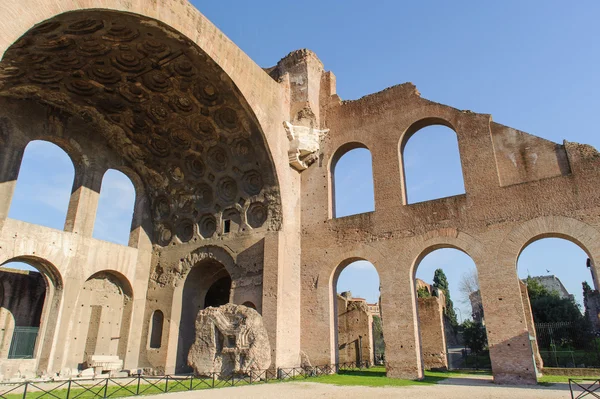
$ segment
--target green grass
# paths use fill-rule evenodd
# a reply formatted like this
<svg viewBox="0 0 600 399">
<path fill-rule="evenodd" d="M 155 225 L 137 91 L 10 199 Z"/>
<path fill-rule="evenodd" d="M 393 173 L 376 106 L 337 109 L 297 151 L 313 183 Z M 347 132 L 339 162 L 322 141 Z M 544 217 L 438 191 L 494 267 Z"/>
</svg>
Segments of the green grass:
<svg viewBox="0 0 600 399">
<path fill-rule="evenodd" d="M 337 374 L 316 377 L 307 379 L 306 381 L 313 382 L 337 385 L 353 386 L 368 386 L 372 387 L 393 386 L 424 385 L 432 385 L 449 377 L 427 372 L 423 380 L 409 380 L 388 378 L 385 374 L 386 372 L 384 367 L 373 367 L 368 369 L 345 371 L 341 371 Z"/>
</svg>

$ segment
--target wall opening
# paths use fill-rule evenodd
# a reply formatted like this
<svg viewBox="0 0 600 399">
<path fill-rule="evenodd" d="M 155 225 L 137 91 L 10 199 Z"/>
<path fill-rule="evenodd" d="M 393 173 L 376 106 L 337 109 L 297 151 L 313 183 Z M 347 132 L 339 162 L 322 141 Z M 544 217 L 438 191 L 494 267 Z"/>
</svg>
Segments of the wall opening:
<svg viewBox="0 0 600 399">
<path fill-rule="evenodd" d="M 250 301 L 247 301 L 242 304 L 242 305 L 255 310 L 257 309 L 255 304 L 254 303 Z"/>
<path fill-rule="evenodd" d="M 363 145 L 359 143 L 350 143 L 338 149 L 331 162 L 331 197 L 332 216 L 336 218 L 375 211 L 374 188 L 372 162 L 371 152 Z"/>
<path fill-rule="evenodd" d="M 334 273 L 332 284 L 332 311 L 332 332 L 336 363 L 350 363 L 360 365 L 371 364 L 384 364 L 385 358 L 385 345 L 383 337 L 382 320 L 380 309 L 380 284 L 378 272 L 372 264 L 363 260 L 357 260 L 339 266 Z"/>
<path fill-rule="evenodd" d="M 526 318 L 530 335 L 536 338 L 532 345 L 536 359 L 537 367 L 558 367 L 579 368 L 600 367 L 600 349 L 596 343 L 600 328 L 600 298 L 594 276 L 594 267 L 583 249 L 571 241 L 561 238 L 542 238 L 529 243 L 521 252 L 517 261 L 517 267 Z"/>
<path fill-rule="evenodd" d="M 469 369 L 475 368 L 486 369 L 491 367 L 483 309 L 476 266 L 470 256 L 460 250 L 452 248 L 440 248 L 429 253 L 415 265 L 415 294 L 420 336 L 420 346 L 425 370 Z"/>
<path fill-rule="evenodd" d="M 62 289 L 62 283 L 59 273 L 54 266 L 41 259 L 20 257 L 5 262 L 0 268 L 0 358 L 16 360 L 23 359 L 37 359 L 35 370 L 27 370 L 27 364 L 23 364 L 19 369 L 32 372 L 46 369 L 51 355 L 53 338 L 57 323 Z"/>
<path fill-rule="evenodd" d="M 161 348 L 162 336 L 164 320 L 164 315 L 162 311 L 158 310 L 153 312 L 151 322 L 151 328 L 149 348 L 153 349 L 157 349 Z"/>
<path fill-rule="evenodd" d="M 409 129 L 405 135 L 400 148 L 401 154 L 401 164 L 404 178 L 403 185 L 405 204 L 410 204 L 463 194 L 465 190 L 460 156 L 456 132 L 447 126 L 433 124 L 419 129 L 413 132 Z"/>
<path fill-rule="evenodd" d="M 19 171 L 18 177 L 9 212 L 9 217 L 15 219 L 52 228 L 63 230 L 65 223 L 75 172 L 72 161 L 65 151 L 56 145 L 49 142 L 36 140 L 29 143 L 25 149 Z"/>
<path fill-rule="evenodd" d="M 193 267 L 187 276 L 183 287 L 181 317 L 179 327 L 179 333 L 176 366 L 176 373 L 188 373 L 193 371 L 187 364 L 187 358 L 189 350 L 195 339 L 195 323 L 199 311 L 209 306 L 219 306 L 230 302 L 231 294 L 231 277 L 224 265 L 217 261 L 212 259 L 207 259 L 200 262 Z"/>
<path fill-rule="evenodd" d="M 134 185 L 124 173 L 111 169 L 104 174 L 99 199 L 97 212 L 94 226 L 93 237 L 99 239 L 123 245 L 128 245 L 134 210 L 136 193 Z"/>
</svg>

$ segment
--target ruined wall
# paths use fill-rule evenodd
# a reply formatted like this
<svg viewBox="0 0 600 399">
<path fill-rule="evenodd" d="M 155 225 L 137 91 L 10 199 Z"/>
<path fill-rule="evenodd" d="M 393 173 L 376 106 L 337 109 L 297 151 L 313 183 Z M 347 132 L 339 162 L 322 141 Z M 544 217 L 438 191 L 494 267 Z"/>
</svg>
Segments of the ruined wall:
<svg viewBox="0 0 600 399">
<path fill-rule="evenodd" d="M 369 311 L 365 301 L 346 296 L 338 295 L 337 298 L 338 320 L 338 341 L 339 363 L 349 363 L 368 362 L 372 365 L 374 360 L 373 339 L 373 320 L 372 315 Z"/>
<path fill-rule="evenodd" d="M 376 266 L 381 282 L 381 306 L 384 324 L 388 376 L 411 378 L 422 376 L 421 355 L 417 322 L 414 274 L 420 260 L 433 250 L 445 247 L 461 249 L 472 258 L 477 267 L 495 382 L 535 383 L 536 377 L 525 314 L 515 264 L 522 248 L 533 240 L 552 236 L 570 239 L 586 249 L 592 258 L 600 256 L 598 241 L 600 193 L 595 188 L 600 177 L 600 157 L 592 147 L 566 142 L 560 145 L 518 134 L 510 145 L 509 134 L 492 127 L 492 116 L 456 109 L 424 99 L 412 84 L 402 84 L 354 101 L 341 101 L 335 94 L 321 101 L 323 127 L 330 129 L 321 144 L 322 157 L 302 174 L 303 192 L 311 201 L 304 201 L 302 206 L 303 306 L 303 349 L 315 364 L 332 362 L 330 344 L 319 339 L 331 332 L 329 282 L 338 269 L 353 260 L 364 259 Z M 457 136 L 466 194 L 413 204 L 406 204 L 402 149 L 409 137 L 420 129 L 433 124 L 440 124 L 453 128 Z M 332 165 L 344 152 L 357 147 L 367 147 L 372 154 L 375 201 L 374 212 L 333 219 L 334 182 Z M 515 155 L 516 171 L 510 155 Z"/>
<path fill-rule="evenodd" d="M 437 297 L 429 297 L 427 298 L 418 298 L 419 325 L 421 341 L 421 348 L 425 370 L 447 370 L 448 366 L 443 310 L 443 302 Z"/>
</svg>

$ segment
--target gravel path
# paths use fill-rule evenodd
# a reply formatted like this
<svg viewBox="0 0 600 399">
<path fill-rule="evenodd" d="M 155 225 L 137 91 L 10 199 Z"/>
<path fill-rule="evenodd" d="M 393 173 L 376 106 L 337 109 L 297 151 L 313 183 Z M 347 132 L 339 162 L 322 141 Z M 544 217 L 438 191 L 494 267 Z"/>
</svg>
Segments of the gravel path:
<svg viewBox="0 0 600 399">
<path fill-rule="evenodd" d="M 195 398 L 208 399 L 212 398 L 219 399 L 241 398 L 248 399 L 259 398 L 310 399 L 321 398 L 334 399 L 367 398 L 388 399 L 386 398 L 419 399 L 427 398 L 464 399 L 476 398 L 481 399 L 507 399 L 570 398 L 568 384 L 557 384 L 547 387 L 541 386 L 531 387 L 497 386 L 486 380 L 465 378 L 451 378 L 436 385 L 426 386 L 386 387 L 379 388 L 356 386 L 338 386 L 326 384 L 306 382 L 293 382 L 234 387 L 190 392 L 183 392 L 159 395 L 163 399 L 190 399 Z"/>
</svg>

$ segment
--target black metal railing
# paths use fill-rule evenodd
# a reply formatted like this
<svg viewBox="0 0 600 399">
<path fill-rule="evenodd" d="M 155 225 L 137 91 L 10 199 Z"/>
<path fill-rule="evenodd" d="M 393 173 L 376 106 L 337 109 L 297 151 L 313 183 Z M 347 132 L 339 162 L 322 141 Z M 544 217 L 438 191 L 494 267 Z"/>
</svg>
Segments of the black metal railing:
<svg viewBox="0 0 600 399">
<path fill-rule="evenodd" d="M 579 399 L 585 397 L 596 398 L 600 398 L 599 392 L 600 388 L 600 380 L 569 379 L 569 387 L 572 399 Z"/>
<path fill-rule="evenodd" d="M 104 377 L 87 379 L 83 378 L 66 380 L 34 381 L 28 381 L 16 383 L 0 383 L 0 399 L 103 399 L 158 394 L 163 393 L 217 388 L 231 386 L 247 385 L 289 380 L 305 379 L 338 373 L 342 371 L 348 371 L 368 368 L 372 366 L 369 362 L 350 362 L 345 363 L 317 366 L 285 368 L 252 371 L 243 375 L 223 375 L 219 373 L 211 373 L 201 376 L 149 376 L 138 374 L 127 377 L 120 377 L 116 378 Z"/>
<path fill-rule="evenodd" d="M 538 348 L 545 367 L 550 367 L 585 368 L 596 367 L 600 367 L 600 338 L 592 331 L 570 322 L 559 322 L 555 323 L 536 323 L 535 325 Z"/>
</svg>

